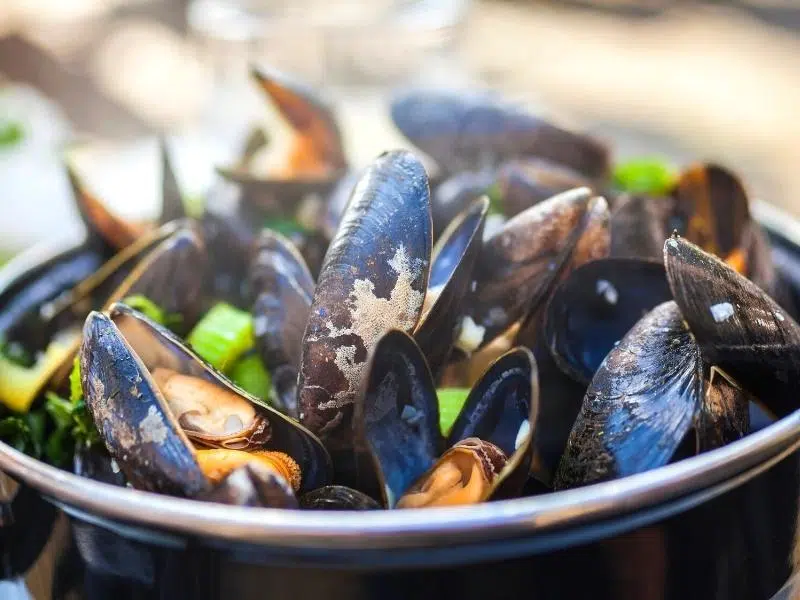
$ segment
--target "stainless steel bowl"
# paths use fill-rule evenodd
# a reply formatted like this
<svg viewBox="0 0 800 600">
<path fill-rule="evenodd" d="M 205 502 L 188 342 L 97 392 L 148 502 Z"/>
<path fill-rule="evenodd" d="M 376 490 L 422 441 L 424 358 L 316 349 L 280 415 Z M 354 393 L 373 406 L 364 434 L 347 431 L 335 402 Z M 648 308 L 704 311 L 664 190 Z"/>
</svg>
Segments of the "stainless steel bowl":
<svg viewBox="0 0 800 600">
<path fill-rule="evenodd" d="M 381 598 L 476 597 L 581 598 L 726 598 L 769 599 L 791 575 L 800 482 L 800 410 L 728 446 L 642 474 L 574 490 L 473 506 L 411 511 L 354 513 L 300 512 L 215 505 L 110 486 L 53 468 L 0 443 L 0 469 L 69 515 L 75 534 L 75 546 L 85 561 L 88 576 L 107 581 L 127 581 L 151 592 L 190 598 L 258 597 L 264 592 L 272 598 Z M 771 236 L 776 264 L 796 294 L 800 295 L 800 224 L 768 205 L 758 204 L 755 211 Z M 0 292 L 36 261 L 37 250 L 16 260 L 0 273 Z"/>
</svg>

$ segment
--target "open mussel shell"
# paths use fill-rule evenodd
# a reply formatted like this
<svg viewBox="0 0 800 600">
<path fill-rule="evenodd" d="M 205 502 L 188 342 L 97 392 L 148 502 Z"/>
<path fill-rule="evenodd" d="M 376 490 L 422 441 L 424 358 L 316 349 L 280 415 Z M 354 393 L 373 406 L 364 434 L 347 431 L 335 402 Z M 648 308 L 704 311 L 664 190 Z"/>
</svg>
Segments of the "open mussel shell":
<svg viewBox="0 0 800 600">
<path fill-rule="evenodd" d="M 84 393 L 106 444 L 134 485 L 150 486 L 147 476 L 165 479 L 163 468 L 176 458 L 169 453 L 180 452 L 179 462 L 189 462 L 188 454 L 195 455 L 187 440 L 206 446 L 242 450 L 272 450 L 285 453 L 299 465 L 301 476 L 300 489 L 312 489 L 329 482 L 331 473 L 330 459 L 320 441 L 300 425 L 234 385 L 202 360 L 171 332 L 124 305 L 111 306 L 109 318 L 94 312 L 87 321 L 81 353 Z M 166 449 L 148 438 L 148 423 L 170 423 L 169 429 L 180 428 L 179 440 L 187 442 L 181 451 L 177 446 Z M 119 394 L 106 398 L 103 390 L 119 389 Z M 107 348 L 112 348 L 118 357 L 114 360 Z M 153 456 L 167 450 L 167 456 Z"/>
<path fill-rule="evenodd" d="M 484 225 L 489 206 L 488 200 L 484 197 L 476 201 L 454 220 L 442 235 L 433 250 L 429 282 L 419 323 L 414 332 L 414 337 L 426 357 L 435 379 L 444 366 L 459 332 L 461 307 L 463 300 L 469 292 L 473 268 L 482 246 Z"/>
<path fill-rule="evenodd" d="M 238 506 L 294 509 L 299 507 L 297 499 L 291 486 L 280 475 L 256 462 L 251 462 L 233 471 L 211 490 L 197 497 L 200 500 Z"/>
<path fill-rule="evenodd" d="M 212 298 L 225 301 L 240 307 L 248 307 L 251 302 L 250 293 L 247 287 L 249 281 L 248 272 L 252 259 L 252 251 L 255 244 L 256 236 L 252 227 L 236 214 L 228 214 L 206 209 L 201 220 L 201 226 L 205 243 L 207 248 L 210 267 L 207 272 L 206 283 L 207 295 Z"/>
<path fill-rule="evenodd" d="M 52 252 L 36 257 L 36 262 L 25 264 L 18 274 L 9 279 L 7 284 L 0 292 L 0 338 L 7 343 L 12 342 L 21 344 L 27 350 L 32 353 L 44 350 L 52 337 L 53 329 L 47 319 L 42 318 L 40 309 L 65 294 L 99 269 L 109 257 L 107 253 L 89 241 L 74 248 Z"/>
<path fill-rule="evenodd" d="M 590 262 L 576 269 L 558 287 L 548 305 L 545 318 L 544 337 L 551 353 L 559 368 L 580 383 L 588 384 L 606 356 L 634 325 L 650 310 L 672 298 L 663 263 L 629 258 L 607 258 Z"/>
<path fill-rule="evenodd" d="M 283 384 L 277 396 L 282 409 L 296 419 L 296 379 L 299 366 L 302 338 L 311 308 L 314 286 L 314 282 L 302 257 L 294 246 L 285 238 L 276 232 L 265 230 L 258 240 L 249 273 L 251 293 L 255 299 L 251 310 L 254 320 L 254 332 L 259 353 L 267 369 L 272 373 L 281 371 L 280 378 Z"/>
<path fill-rule="evenodd" d="M 251 75 L 261 90 L 265 93 L 292 128 L 296 136 L 293 160 L 301 161 L 316 160 L 337 170 L 346 169 L 347 165 L 340 129 L 330 104 L 319 92 L 279 71 L 262 67 L 252 67 Z"/>
<path fill-rule="evenodd" d="M 101 200 L 94 196 L 72 166 L 67 163 L 66 168 L 69 182 L 71 186 L 78 211 L 89 232 L 101 239 L 111 247 L 119 251 L 129 246 L 149 229 L 147 225 L 128 221 L 112 213 Z"/>
<path fill-rule="evenodd" d="M 520 491 L 526 480 L 532 457 L 532 442 L 539 412 L 539 379 L 536 362 L 532 353 L 527 348 L 517 347 L 504 354 L 491 365 L 472 389 L 447 438 L 446 445 L 451 447 L 468 438 L 476 438 L 490 443 L 499 448 L 508 458 L 492 483 L 490 494 L 494 498 L 512 497 Z"/>
<path fill-rule="evenodd" d="M 159 222 L 163 224 L 175 220 L 181 219 L 187 216 L 182 196 L 170 155 L 168 146 L 166 140 L 162 138 L 159 141 L 159 152 L 162 171 L 162 210 Z"/>
<path fill-rule="evenodd" d="M 341 173 L 336 173 L 329 175 L 304 175 L 300 174 L 291 176 L 267 175 L 256 174 L 242 170 L 238 167 L 216 167 L 217 174 L 240 188 L 242 200 L 267 212 L 284 212 L 285 202 L 291 202 L 293 207 L 298 200 L 309 194 L 329 194 L 334 187 Z"/>
<path fill-rule="evenodd" d="M 530 208 L 506 222 L 502 229 L 486 241 L 475 267 L 473 292 L 467 302 L 464 311 L 468 324 L 480 328 L 480 340 L 470 345 L 459 344 L 467 352 L 488 344 L 520 320 L 526 320 L 536 312 L 549 295 L 563 268 L 571 259 L 580 238 L 595 212 L 603 212 L 607 217 L 607 206 L 604 199 L 593 197 L 589 188 L 578 188 L 553 197 Z"/>
<path fill-rule="evenodd" d="M 331 451 L 342 450 L 349 453 L 352 446 L 352 421 L 353 403 L 359 390 L 368 354 L 381 336 L 390 329 L 414 330 L 421 312 L 427 284 L 432 241 L 428 180 L 423 165 L 408 151 L 395 151 L 383 154 L 367 169 L 355 189 L 335 237 L 330 244 L 316 286 L 311 311 L 303 339 L 299 380 L 299 397 L 301 421 L 324 440 Z"/>
<path fill-rule="evenodd" d="M 533 156 L 549 160 L 568 167 L 593 179 L 605 177 L 609 169 L 609 150 L 602 144 L 586 136 L 571 132 L 553 125 L 494 94 L 479 91 L 420 89 L 403 90 L 392 99 L 390 111 L 393 122 L 404 135 L 417 147 L 433 158 L 440 167 L 449 172 L 480 169 L 514 157 Z"/>
<path fill-rule="evenodd" d="M 363 388 L 356 404 L 355 425 L 356 429 L 358 461 L 357 487 L 382 500 L 384 506 L 392 508 L 407 489 L 432 466 L 442 449 L 442 438 L 439 428 L 439 414 L 436 390 L 424 356 L 419 347 L 409 335 L 399 330 L 391 330 L 377 342 L 372 353 Z"/>
<path fill-rule="evenodd" d="M 458 215 L 469 208 L 473 203 L 484 195 L 490 187 L 493 181 L 493 175 L 491 171 L 472 172 L 468 171 L 461 171 L 450 176 L 437 186 L 432 194 L 431 205 L 434 239 L 438 240 L 443 232 Z"/>
<path fill-rule="evenodd" d="M 300 508 L 312 510 L 374 510 L 382 508 L 374 499 L 360 491 L 345 486 L 331 485 L 310 491 L 300 497 L 299 502 Z"/>
<path fill-rule="evenodd" d="M 640 320 L 608 355 L 594 376 L 584 398 L 583 405 L 570 435 L 555 478 L 555 489 L 564 489 L 638 473 L 667 464 L 692 426 L 695 415 L 700 406 L 703 389 L 703 367 L 699 350 L 676 304 L 671 301 L 658 306 Z"/>
<path fill-rule="evenodd" d="M 719 259 L 683 238 L 674 236 L 663 245 L 668 280 L 674 297 L 700 348 L 706 362 L 722 369 L 762 402 L 771 413 L 782 418 L 800 407 L 795 384 L 800 374 L 800 327 L 791 316 L 760 288 Z"/>
</svg>

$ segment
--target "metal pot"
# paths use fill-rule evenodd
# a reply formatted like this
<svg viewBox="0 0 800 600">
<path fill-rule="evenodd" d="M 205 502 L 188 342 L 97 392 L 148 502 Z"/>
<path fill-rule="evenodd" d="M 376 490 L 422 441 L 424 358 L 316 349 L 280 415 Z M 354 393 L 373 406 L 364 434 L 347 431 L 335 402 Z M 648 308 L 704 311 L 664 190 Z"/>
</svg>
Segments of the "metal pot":
<svg viewBox="0 0 800 600">
<path fill-rule="evenodd" d="M 771 598 L 791 576 L 800 492 L 800 410 L 728 446 L 639 475 L 569 491 L 473 506 L 430 510 L 355 513 L 298 512 L 213 505 L 121 488 L 82 478 L 41 463 L 0 443 L 0 469 L 23 484 L 15 500 L 5 507 L 18 521 L 0 521 L 0 541 L 6 576 L 26 570 L 31 551 L 25 548 L 53 504 L 69 516 L 72 530 L 71 552 L 56 573 L 84 568 L 83 577 L 73 577 L 89 598 L 238 598 L 304 599 L 435 598 L 568 598 L 662 600 L 703 598 L 755 600 Z M 758 204 L 756 213 L 771 235 L 775 262 L 796 296 L 800 297 L 800 226 L 773 208 Z M 14 266 L 0 280 L 0 291 L 8 285 Z"/>
</svg>

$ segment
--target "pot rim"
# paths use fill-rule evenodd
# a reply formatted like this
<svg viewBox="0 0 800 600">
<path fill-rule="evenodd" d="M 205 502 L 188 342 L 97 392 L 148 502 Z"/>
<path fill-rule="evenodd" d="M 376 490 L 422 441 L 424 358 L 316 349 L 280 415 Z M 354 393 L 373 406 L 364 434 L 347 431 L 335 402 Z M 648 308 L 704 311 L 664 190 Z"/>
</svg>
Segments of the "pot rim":
<svg viewBox="0 0 800 600">
<path fill-rule="evenodd" d="M 716 487 L 713 496 L 726 491 L 721 484 L 738 476 L 740 485 L 763 470 L 767 463 L 776 461 L 800 448 L 800 409 L 761 430 L 721 448 L 653 470 L 620 479 L 542 495 L 467 506 L 410 510 L 354 512 L 304 511 L 227 506 L 173 497 L 110 485 L 72 474 L 30 457 L 0 442 L 0 469 L 57 503 L 94 516 L 140 527 L 177 532 L 193 536 L 299 550 L 373 549 L 385 550 L 448 546 L 456 544 L 518 539 L 578 526 L 645 510 Z M 758 202 L 752 209 L 758 220 L 769 229 L 800 247 L 800 224 L 780 209 Z M 34 258 L 42 256 L 43 250 L 36 246 L 0 270 L 0 290 L 12 276 L 24 271 Z"/>
</svg>

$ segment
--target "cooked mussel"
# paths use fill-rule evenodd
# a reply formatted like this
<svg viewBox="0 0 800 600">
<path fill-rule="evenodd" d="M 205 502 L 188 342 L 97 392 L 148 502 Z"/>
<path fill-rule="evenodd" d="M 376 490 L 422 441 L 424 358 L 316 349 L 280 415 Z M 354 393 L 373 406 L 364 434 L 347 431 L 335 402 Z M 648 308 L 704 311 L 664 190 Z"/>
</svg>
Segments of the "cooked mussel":
<svg viewBox="0 0 800 600">
<path fill-rule="evenodd" d="M 427 283 L 432 241 L 428 180 L 422 164 L 409 152 L 397 151 L 383 154 L 365 172 L 354 191 L 336 235 L 329 248 L 318 280 L 302 345 L 299 381 L 300 421 L 321 437 L 330 449 L 349 453 L 352 446 L 352 410 L 370 351 L 382 334 L 394 327 L 412 332 L 422 310 Z"/>
<path fill-rule="evenodd" d="M 375 347 L 363 389 L 357 404 L 356 425 L 359 437 L 359 475 L 361 488 L 368 490 L 388 508 L 435 506 L 480 502 L 491 498 L 517 495 L 526 480 L 531 458 L 530 450 L 538 403 L 538 393 L 535 363 L 530 352 L 521 348 L 510 351 L 492 365 L 471 392 L 445 440 L 440 429 L 437 394 L 423 354 L 411 337 L 397 329 L 383 336 Z"/>
<path fill-rule="evenodd" d="M 254 298 L 253 309 L 255 336 L 258 349 L 265 366 L 279 382 L 285 382 L 276 392 L 276 398 L 282 410 L 293 417 L 298 418 L 296 381 L 300 360 L 302 338 L 311 308 L 314 282 L 303 258 L 292 244 L 278 233 L 265 229 L 257 243 L 249 274 L 251 294 Z"/>
<path fill-rule="evenodd" d="M 587 390 L 580 413 L 571 433 L 555 479 L 555 489 L 562 489 L 642 472 L 668 463 L 699 419 L 704 423 L 695 432 L 705 435 L 712 433 L 719 439 L 738 438 L 748 429 L 747 408 L 750 397 L 728 376 L 708 376 L 700 351 L 676 303 L 669 301 L 656 307 L 635 325 L 603 361 Z M 715 446 L 715 440 L 697 439 L 696 446 L 703 449 Z M 723 390 L 715 391 L 714 386 L 724 386 Z"/>
<path fill-rule="evenodd" d="M 212 502 L 240 506 L 283 508 L 291 509 L 298 508 L 298 502 L 293 488 L 287 481 L 272 468 L 263 465 L 259 462 L 250 460 L 243 465 L 230 472 L 210 491 L 197 497 L 197 499 Z"/>
<path fill-rule="evenodd" d="M 283 206 L 293 204 L 304 195 L 315 192 L 328 192 L 347 168 L 347 162 L 337 121 L 327 101 L 307 86 L 273 69 L 254 67 L 251 74 L 256 83 L 278 110 L 292 129 L 293 138 L 283 164 L 264 175 L 254 174 L 239 167 L 218 169 L 223 176 L 241 186 L 244 201 L 271 212 L 283 212 Z"/>
<path fill-rule="evenodd" d="M 299 470 L 300 479 L 296 481 L 298 489 L 312 489 L 328 482 L 331 470 L 330 459 L 319 441 L 301 426 L 235 386 L 198 357 L 171 332 L 123 304 L 112 305 L 108 316 L 94 312 L 87 318 L 81 350 L 81 378 L 84 395 L 107 448 L 135 487 L 169 493 L 192 496 L 209 490 L 213 482 L 249 461 L 265 464 L 272 459 L 274 471 L 293 483 Z M 219 452 L 200 456 L 200 448 L 218 448 Z M 296 465 L 286 467 L 287 459 Z M 268 451 L 268 456 L 258 454 L 263 450 Z"/>
<path fill-rule="evenodd" d="M 333 485 L 312 490 L 300 497 L 299 502 L 301 508 L 315 510 L 372 510 L 381 508 L 377 501 L 360 491 L 345 486 Z"/>
<path fill-rule="evenodd" d="M 536 157 L 566 166 L 592 179 L 602 179 L 607 175 L 609 168 L 609 153 L 605 146 L 592 138 L 560 128 L 493 94 L 479 91 L 419 89 L 410 89 L 398 93 L 391 102 L 391 117 L 398 129 L 418 148 L 434 159 L 439 167 L 449 173 L 490 167 L 511 158 Z"/>
<path fill-rule="evenodd" d="M 668 280 L 674 297 L 700 348 L 704 359 L 710 364 L 717 365 L 758 398 L 774 416 L 783 417 L 799 407 L 795 385 L 800 369 L 800 325 L 761 288 L 737 272 L 726 263 L 683 238 L 674 236 L 665 243 L 664 254 Z"/>
</svg>

